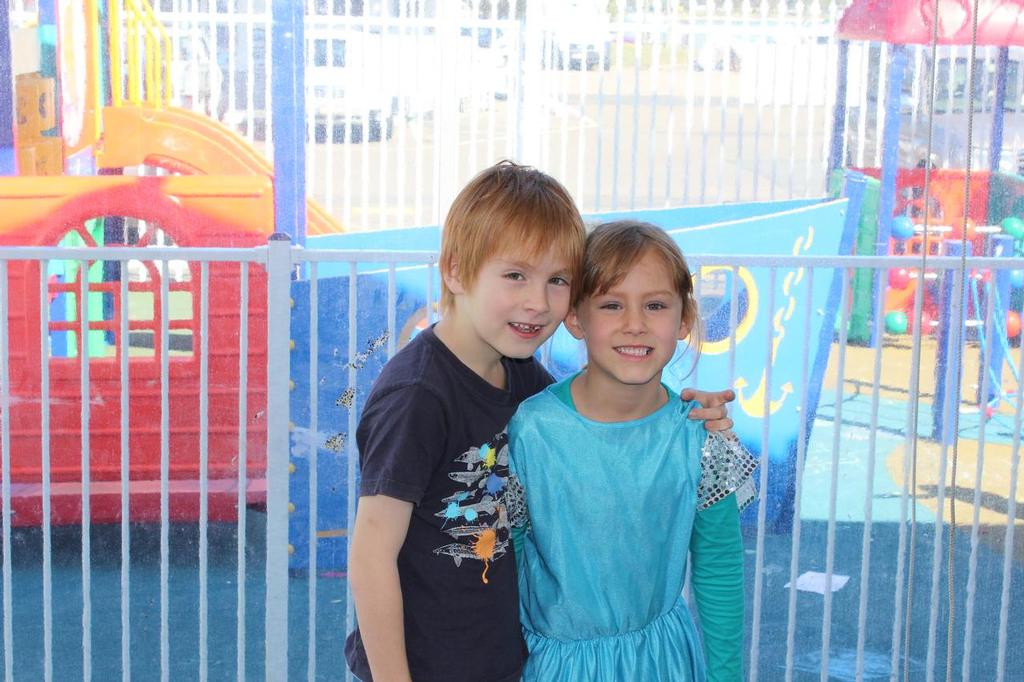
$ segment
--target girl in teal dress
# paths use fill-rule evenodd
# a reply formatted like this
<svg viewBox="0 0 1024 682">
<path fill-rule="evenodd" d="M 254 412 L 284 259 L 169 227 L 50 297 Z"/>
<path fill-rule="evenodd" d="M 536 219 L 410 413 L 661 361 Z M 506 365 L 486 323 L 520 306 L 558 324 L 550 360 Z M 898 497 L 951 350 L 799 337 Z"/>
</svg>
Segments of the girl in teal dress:
<svg viewBox="0 0 1024 682">
<path fill-rule="evenodd" d="M 743 631 L 743 551 L 739 523 L 739 510 L 754 497 L 750 474 L 756 462 L 731 434 L 707 433 L 701 423 L 684 418 L 691 406 L 661 383 L 662 370 L 676 355 L 677 340 L 700 337 L 692 279 L 684 259 L 671 237 L 655 226 L 629 221 L 601 225 L 588 236 L 582 281 L 573 283 L 573 303 L 565 323 L 571 334 L 587 343 L 588 363 L 585 369 L 522 403 L 509 426 L 510 485 L 505 504 L 514 530 L 522 620 L 529 656 L 523 675 L 524 681 L 666 681 L 741 680 Z M 689 559 L 692 591 L 703 627 L 701 638 L 682 594 Z"/>
</svg>

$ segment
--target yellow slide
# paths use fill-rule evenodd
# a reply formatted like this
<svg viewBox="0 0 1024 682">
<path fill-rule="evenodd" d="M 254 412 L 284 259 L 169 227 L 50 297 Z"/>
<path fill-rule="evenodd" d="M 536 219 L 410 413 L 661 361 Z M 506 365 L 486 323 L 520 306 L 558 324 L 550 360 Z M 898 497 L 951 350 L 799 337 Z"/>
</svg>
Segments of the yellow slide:
<svg viewBox="0 0 1024 682">
<path fill-rule="evenodd" d="M 177 107 L 158 108 L 125 105 L 103 108 L 103 137 L 96 154 L 98 169 L 114 169 L 140 165 L 152 165 L 180 174 L 261 175 L 273 178 L 273 167 L 253 146 L 235 132 L 208 117 Z M 342 226 L 332 218 L 312 199 L 307 199 L 307 235 L 343 233 Z"/>
</svg>

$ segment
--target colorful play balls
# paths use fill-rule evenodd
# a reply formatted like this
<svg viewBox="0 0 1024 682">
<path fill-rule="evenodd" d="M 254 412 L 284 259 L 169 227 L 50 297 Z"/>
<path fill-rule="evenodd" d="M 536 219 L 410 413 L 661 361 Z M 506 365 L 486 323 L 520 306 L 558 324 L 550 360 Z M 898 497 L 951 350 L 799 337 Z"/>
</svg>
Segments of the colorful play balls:
<svg viewBox="0 0 1024 682">
<path fill-rule="evenodd" d="M 885 317 L 885 328 L 888 333 L 893 334 L 906 334 L 908 327 L 908 319 L 906 313 L 902 311 L 889 311 Z"/>
<path fill-rule="evenodd" d="M 910 283 L 910 274 L 905 268 L 889 270 L 888 277 L 889 286 L 894 289 L 901 290 L 906 288 Z"/>
<path fill-rule="evenodd" d="M 1011 339 L 1017 337 L 1021 331 L 1021 321 L 1020 314 L 1015 311 L 1008 311 L 1006 317 L 1006 323 L 1007 337 Z"/>
<path fill-rule="evenodd" d="M 906 216 L 898 216 L 893 219 L 892 228 L 892 236 L 899 240 L 905 240 L 914 235 L 914 225 L 910 217 Z"/>
<path fill-rule="evenodd" d="M 1024 221 L 1014 215 L 1010 217 L 1006 218 L 1001 222 L 1001 226 L 1004 232 L 1017 240 L 1024 239 Z"/>
<path fill-rule="evenodd" d="M 1010 273 L 1010 284 L 1013 289 L 1020 289 L 1024 288 L 1024 270 L 1012 270 Z"/>
</svg>

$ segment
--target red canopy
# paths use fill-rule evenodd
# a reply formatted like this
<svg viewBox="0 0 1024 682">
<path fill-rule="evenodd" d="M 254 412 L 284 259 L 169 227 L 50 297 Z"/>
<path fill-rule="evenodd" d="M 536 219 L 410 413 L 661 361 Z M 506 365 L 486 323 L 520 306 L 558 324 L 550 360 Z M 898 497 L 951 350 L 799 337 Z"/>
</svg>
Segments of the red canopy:
<svg viewBox="0 0 1024 682">
<path fill-rule="evenodd" d="M 853 0 L 852 5 L 845 11 L 838 25 L 838 37 L 843 39 L 880 41 L 896 44 L 930 44 L 935 7 L 939 7 L 938 45 L 971 45 L 973 0 Z M 977 45 L 982 46 L 1024 46 L 1024 0 L 979 0 L 979 13 Z"/>
</svg>

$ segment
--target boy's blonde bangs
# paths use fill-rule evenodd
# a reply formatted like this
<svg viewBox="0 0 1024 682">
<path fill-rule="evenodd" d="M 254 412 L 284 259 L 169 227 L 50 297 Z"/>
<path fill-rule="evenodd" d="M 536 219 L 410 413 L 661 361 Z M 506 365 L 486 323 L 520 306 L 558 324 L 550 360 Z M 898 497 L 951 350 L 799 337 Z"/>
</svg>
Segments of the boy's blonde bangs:
<svg viewBox="0 0 1024 682">
<path fill-rule="evenodd" d="M 532 261 L 554 254 L 565 261 L 570 282 L 575 282 L 582 264 L 585 236 L 583 221 L 571 197 L 562 185 L 549 176 L 532 168 L 504 161 L 482 172 L 466 186 L 453 203 L 445 222 L 439 265 L 443 272 L 454 272 L 464 288 L 472 288 L 483 265 L 487 260 L 499 254 Z M 442 308 L 448 309 L 453 301 L 451 292 L 442 280 Z"/>
</svg>

